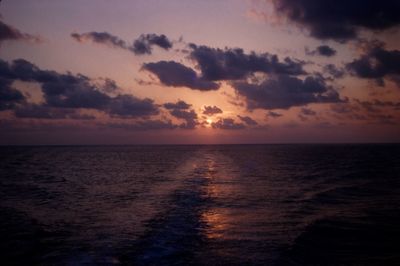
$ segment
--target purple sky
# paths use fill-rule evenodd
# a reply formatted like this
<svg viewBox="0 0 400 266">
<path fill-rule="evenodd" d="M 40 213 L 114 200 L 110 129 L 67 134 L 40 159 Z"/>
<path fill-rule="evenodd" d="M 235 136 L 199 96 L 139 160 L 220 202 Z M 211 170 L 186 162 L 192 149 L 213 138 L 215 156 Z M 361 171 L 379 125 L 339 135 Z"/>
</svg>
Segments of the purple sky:
<svg viewBox="0 0 400 266">
<path fill-rule="evenodd" d="M 232 143 L 365 142 L 400 142 L 400 1 L 348 1 L 264 0 L 176 1 L 136 0 L 105 1 L 3 0 L 0 4 L 0 144 L 111 144 Z"/>
</svg>

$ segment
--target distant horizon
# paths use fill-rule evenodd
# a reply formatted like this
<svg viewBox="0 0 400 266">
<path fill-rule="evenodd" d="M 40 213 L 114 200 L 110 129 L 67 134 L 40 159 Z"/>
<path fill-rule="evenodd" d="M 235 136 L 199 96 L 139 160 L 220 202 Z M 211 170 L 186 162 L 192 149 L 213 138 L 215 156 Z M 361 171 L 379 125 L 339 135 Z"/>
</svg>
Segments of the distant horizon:
<svg viewBox="0 0 400 266">
<path fill-rule="evenodd" d="M 0 147 L 77 147 L 94 146 L 92 147 L 101 146 L 155 146 L 225 146 L 256 145 L 400 145 L 400 142 L 290 142 L 292 143 L 286 142 L 288 143 L 211 143 L 207 144 L 195 143 L 157 143 L 119 144 L 7 144 L 0 144 Z"/>
</svg>

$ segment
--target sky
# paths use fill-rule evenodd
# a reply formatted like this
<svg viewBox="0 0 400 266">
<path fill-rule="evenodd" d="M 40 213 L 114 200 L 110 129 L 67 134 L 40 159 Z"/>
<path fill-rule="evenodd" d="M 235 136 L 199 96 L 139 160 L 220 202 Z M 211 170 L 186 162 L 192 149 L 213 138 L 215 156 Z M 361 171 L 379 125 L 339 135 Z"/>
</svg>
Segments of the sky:
<svg viewBox="0 0 400 266">
<path fill-rule="evenodd" d="M 374 1 L 294 0 L 171 0 L 167 1 L 157 0 L 75 0 L 65 1 L 43 0 L 2 0 L 0 4 L 0 145 L 193 144 L 268 143 L 297 143 L 400 142 L 400 2 L 395 0 Z"/>
</svg>

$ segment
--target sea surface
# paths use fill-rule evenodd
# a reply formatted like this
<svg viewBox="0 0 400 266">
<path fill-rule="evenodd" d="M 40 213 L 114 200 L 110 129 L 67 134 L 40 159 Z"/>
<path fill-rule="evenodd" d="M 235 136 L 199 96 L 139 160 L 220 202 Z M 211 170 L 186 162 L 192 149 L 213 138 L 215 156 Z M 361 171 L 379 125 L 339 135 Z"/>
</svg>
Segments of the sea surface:
<svg viewBox="0 0 400 266">
<path fill-rule="evenodd" d="M 0 147 L 0 265 L 271 265 L 400 265 L 400 145 L 392 144 L 344 145 L 288 145 L 110 146 Z"/>
</svg>

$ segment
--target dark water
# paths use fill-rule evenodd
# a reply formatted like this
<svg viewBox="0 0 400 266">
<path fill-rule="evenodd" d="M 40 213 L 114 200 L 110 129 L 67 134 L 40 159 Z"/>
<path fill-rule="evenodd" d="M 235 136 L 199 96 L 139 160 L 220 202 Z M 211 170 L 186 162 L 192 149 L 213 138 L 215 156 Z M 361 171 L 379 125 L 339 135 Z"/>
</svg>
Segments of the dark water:
<svg viewBox="0 0 400 266">
<path fill-rule="evenodd" d="M 0 265 L 280 265 L 400 265 L 400 145 L 225 145 L 221 146 L 142 146 L 80 147 L 0 147 Z"/>
</svg>

